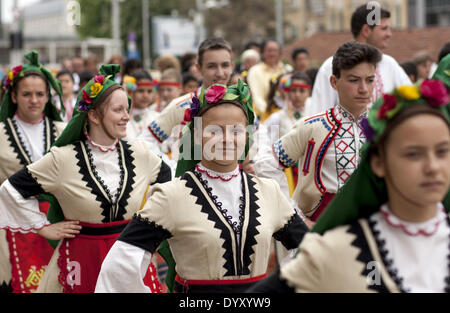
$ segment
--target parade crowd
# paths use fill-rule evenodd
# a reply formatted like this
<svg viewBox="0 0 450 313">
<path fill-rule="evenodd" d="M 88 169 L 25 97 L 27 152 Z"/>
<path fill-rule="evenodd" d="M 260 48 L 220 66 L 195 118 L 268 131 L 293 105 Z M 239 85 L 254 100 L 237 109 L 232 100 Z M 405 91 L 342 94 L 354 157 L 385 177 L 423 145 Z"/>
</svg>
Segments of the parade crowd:
<svg viewBox="0 0 450 313">
<path fill-rule="evenodd" d="M 10 68 L 2 79 L 0 115 L 0 293 L 173 292 L 177 293 L 384 292 L 450 292 L 450 44 L 445 37 L 438 57 L 418 53 L 411 60 L 400 64 L 384 52 L 392 39 L 389 10 L 381 9 L 380 24 L 367 24 L 369 11 L 365 5 L 358 7 L 351 16 L 352 41 L 345 42 L 318 68 L 313 67 L 308 47 L 299 47 L 293 50 L 290 62 L 282 61 L 282 46 L 271 38 L 261 43 L 249 42 L 238 56 L 226 38 L 206 38 L 195 53 L 187 52 L 181 57 L 162 55 L 155 60 L 154 70 L 145 69 L 140 60 L 115 56 L 101 65 L 93 58 L 66 58 L 55 73 L 42 64 L 36 51 L 26 52 L 23 63 Z"/>
</svg>

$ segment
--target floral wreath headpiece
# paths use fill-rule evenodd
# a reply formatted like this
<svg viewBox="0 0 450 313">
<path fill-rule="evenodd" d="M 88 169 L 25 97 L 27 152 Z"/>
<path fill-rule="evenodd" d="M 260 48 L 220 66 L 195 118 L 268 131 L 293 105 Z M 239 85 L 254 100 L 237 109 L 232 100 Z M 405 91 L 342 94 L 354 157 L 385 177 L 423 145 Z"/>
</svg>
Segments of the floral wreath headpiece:
<svg viewBox="0 0 450 313">
<path fill-rule="evenodd" d="M 9 90 L 13 85 L 16 77 L 22 77 L 24 76 L 23 67 L 22 65 L 18 65 L 10 70 L 3 84 L 3 87 L 5 91 Z"/>
<path fill-rule="evenodd" d="M 82 96 L 78 103 L 77 110 L 81 112 L 87 112 L 91 108 L 93 103 L 94 103 L 95 99 L 100 93 L 103 90 L 104 86 L 113 75 L 104 76 L 106 75 L 96 75 L 93 79 L 88 82 L 87 88 L 83 88 L 82 92 Z"/>
<path fill-rule="evenodd" d="M 372 142 L 378 140 L 381 135 L 384 131 L 389 120 L 402 110 L 412 105 L 423 104 L 427 104 L 432 107 L 441 108 L 445 115 L 449 118 L 448 113 L 445 109 L 450 102 L 450 97 L 449 92 L 445 84 L 439 80 L 424 80 L 421 84 L 417 84 L 412 86 L 401 86 L 397 88 L 390 94 L 385 94 L 376 101 L 369 112 L 368 118 L 363 119 L 361 123 L 362 128 L 368 142 Z"/>
<path fill-rule="evenodd" d="M 198 98 L 194 94 L 190 107 L 185 110 L 184 121 L 188 123 L 192 121 L 197 115 L 201 108 L 202 108 L 208 103 L 216 103 L 222 100 L 237 101 L 242 105 L 249 119 L 249 123 L 253 124 L 254 120 L 253 107 L 250 89 L 247 84 L 239 80 L 237 84 L 228 87 L 221 84 L 214 84 L 204 91 L 204 88 Z"/>
</svg>

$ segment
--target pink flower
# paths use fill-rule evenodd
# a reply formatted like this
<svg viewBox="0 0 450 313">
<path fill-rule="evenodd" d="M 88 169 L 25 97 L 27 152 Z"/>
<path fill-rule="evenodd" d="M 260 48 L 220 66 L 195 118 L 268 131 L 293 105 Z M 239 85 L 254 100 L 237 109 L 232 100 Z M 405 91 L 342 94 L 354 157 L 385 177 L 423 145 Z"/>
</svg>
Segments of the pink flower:
<svg viewBox="0 0 450 313">
<path fill-rule="evenodd" d="M 447 89 L 443 82 L 439 80 L 424 80 L 420 87 L 420 92 L 423 98 L 427 99 L 428 103 L 432 106 L 444 106 L 450 102 L 450 97 L 448 93 Z"/>
<path fill-rule="evenodd" d="M 222 99 L 226 92 L 226 87 L 224 86 L 218 85 L 214 85 L 210 87 L 205 96 L 207 101 L 210 103 L 215 103 Z"/>
<path fill-rule="evenodd" d="M 104 75 L 96 75 L 94 78 L 94 83 L 98 83 L 103 84 L 105 76 L 104 78 Z"/>
<path fill-rule="evenodd" d="M 387 119 L 387 113 L 392 110 L 396 108 L 397 103 L 397 99 L 393 96 L 388 94 L 384 94 L 383 97 L 384 100 L 382 105 L 379 110 L 377 116 L 380 119 Z"/>
</svg>

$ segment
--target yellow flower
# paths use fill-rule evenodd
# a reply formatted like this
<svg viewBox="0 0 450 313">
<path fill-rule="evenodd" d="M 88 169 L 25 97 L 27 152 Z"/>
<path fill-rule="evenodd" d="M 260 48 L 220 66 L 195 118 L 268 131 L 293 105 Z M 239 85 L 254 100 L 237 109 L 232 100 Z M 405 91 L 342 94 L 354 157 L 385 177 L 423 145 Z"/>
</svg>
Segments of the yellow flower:
<svg viewBox="0 0 450 313">
<path fill-rule="evenodd" d="M 9 73 L 8 77 L 10 80 L 11 82 L 13 80 L 14 76 L 12 71 L 9 71 Z"/>
<path fill-rule="evenodd" d="M 415 86 L 408 86 L 404 85 L 406 86 L 399 86 L 397 90 L 399 95 L 403 98 L 407 100 L 415 100 L 419 98 L 420 96 L 419 89 Z"/>
<path fill-rule="evenodd" d="M 95 83 L 90 87 L 91 93 L 91 97 L 94 97 L 100 93 L 103 88 L 103 86 L 99 83 Z"/>
</svg>

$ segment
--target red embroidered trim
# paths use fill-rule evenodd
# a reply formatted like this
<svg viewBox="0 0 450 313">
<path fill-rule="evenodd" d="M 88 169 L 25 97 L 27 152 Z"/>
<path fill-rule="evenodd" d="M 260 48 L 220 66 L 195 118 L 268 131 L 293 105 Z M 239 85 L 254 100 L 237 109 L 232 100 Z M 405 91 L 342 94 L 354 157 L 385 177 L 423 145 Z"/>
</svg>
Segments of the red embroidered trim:
<svg viewBox="0 0 450 313">
<path fill-rule="evenodd" d="M 431 232 L 429 233 L 422 229 L 419 229 L 417 233 L 413 233 L 409 231 L 408 232 L 407 226 L 404 225 L 400 223 L 396 224 L 393 223 L 389 218 L 392 214 L 388 211 L 383 210 L 379 210 L 384 217 L 388 225 L 392 227 L 401 229 L 406 235 L 414 237 L 419 235 L 423 235 L 427 237 L 429 237 L 433 235 L 437 232 L 439 224 L 442 222 L 439 219 L 434 225 L 435 229 Z"/>
<path fill-rule="evenodd" d="M 309 169 L 312 156 L 312 153 L 314 149 L 315 143 L 314 138 L 312 138 L 312 139 L 308 141 L 308 146 L 306 151 L 306 155 L 302 171 L 305 177 L 309 172 Z"/>
<path fill-rule="evenodd" d="M 88 134 L 89 133 L 85 133 L 85 136 L 88 141 L 92 146 L 97 148 L 98 149 L 102 152 L 104 153 L 117 150 L 116 149 L 116 147 L 119 141 L 117 138 L 113 148 L 109 148 L 105 150 L 99 145 L 93 142 L 90 138 Z"/>
<path fill-rule="evenodd" d="M 223 177 L 219 175 L 214 177 L 215 176 L 211 176 L 207 170 L 203 170 L 199 168 L 198 163 L 196 166 L 196 170 L 202 173 L 205 173 L 209 178 L 214 179 L 219 179 L 226 182 L 230 181 L 233 178 L 238 176 L 239 174 L 240 173 L 232 174 L 230 178 L 223 178 Z"/>
</svg>

